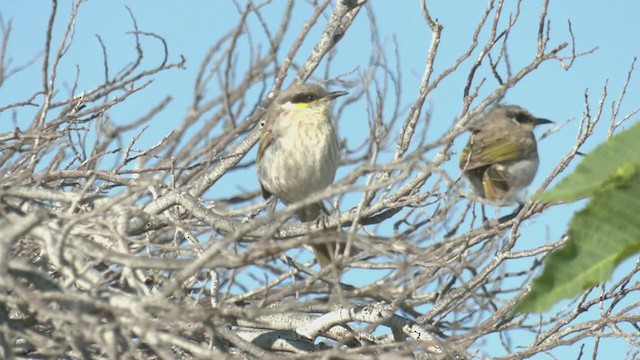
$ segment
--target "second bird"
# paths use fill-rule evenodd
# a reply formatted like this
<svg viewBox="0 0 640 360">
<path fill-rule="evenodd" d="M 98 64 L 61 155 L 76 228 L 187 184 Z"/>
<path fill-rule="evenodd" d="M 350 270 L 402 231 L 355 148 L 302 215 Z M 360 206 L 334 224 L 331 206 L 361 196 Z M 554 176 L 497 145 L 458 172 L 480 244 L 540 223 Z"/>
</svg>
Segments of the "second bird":
<svg viewBox="0 0 640 360">
<path fill-rule="evenodd" d="M 339 157 L 338 139 L 332 122 L 331 109 L 331 101 L 348 93 L 342 91 L 328 92 L 318 84 L 303 84 L 292 86 L 278 95 L 268 109 L 264 118 L 264 127 L 260 140 L 257 158 L 257 168 L 259 181 L 265 198 L 273 195 L 284 203 L 289 204 L 302 201 L 309 195 L 323 190 L 333 183 L 338 165 Z M 318 202 L 305 207 L 296 212 L 297 217 L 303 222 L 316 220 L 321 214 L 327 213 L 322 203 Z M 331 261 L 333 246 L 319 245 L 312 247 L 321 266 L 327 266 Z"/>
<path fill-rule="evenodd" d="M 539 163 L 536 140 L 533 131 L 535 126 L 553 122 L 546 119 L 536 118 L 526 110 L 518 106 L 508 105 L 497 105 L 473 121 L 469 127 L 472 134 L 466 146 L 460 155 L 459 164 L 460 168 L 468 179 L 475 193 L 497 205 L 506 205 L 522 201 L 519 197 L 521 191 L 533 182 Z"/>
</svg>

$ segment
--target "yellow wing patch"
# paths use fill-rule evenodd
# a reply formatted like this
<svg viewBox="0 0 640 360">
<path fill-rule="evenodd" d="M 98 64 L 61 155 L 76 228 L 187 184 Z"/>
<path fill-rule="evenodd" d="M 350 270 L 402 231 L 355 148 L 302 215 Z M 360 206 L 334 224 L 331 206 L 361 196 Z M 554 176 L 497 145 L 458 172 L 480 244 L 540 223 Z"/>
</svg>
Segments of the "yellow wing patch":
<svg viewBox="0 0 640 360">
<path fill-rule="evenodd" d="M 460 161 L 459 165 L 461 169 L 468 170 L 493 164 L 513 160 L 521 159 L 523 149 L 517 144 L 505 139 L 501 139 L 496 141 L 480 142 L 473 141 L 469 142 L 462 152 L 460 157 Z"/>
</svg>

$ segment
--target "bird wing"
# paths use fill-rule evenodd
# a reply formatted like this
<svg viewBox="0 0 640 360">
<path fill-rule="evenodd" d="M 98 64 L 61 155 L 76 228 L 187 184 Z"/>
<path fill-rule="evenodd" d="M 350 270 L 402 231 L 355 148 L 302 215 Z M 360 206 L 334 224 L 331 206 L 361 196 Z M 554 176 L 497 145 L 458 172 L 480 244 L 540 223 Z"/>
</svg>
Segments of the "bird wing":
<svg viewBox="0 0 640 360">
<path fill-rule="evenodd" d="M 509 184 L 509 173 L 500 165 L 492 165 L 487 168 L 483 175 L 482 183 L 486 199 L 497 200 L 502 199 L 510 189 Z"/>
<path fill-rule="evenodd" d="M 522 139 L 518 142 L 503 136 L 492 136 L 479 140 L 473 134 L 472 137 L 461 153 L 459 165 L 462 170 L 470 170 L 487 166 L 497 163 L 520 159 L 526 154 L 535 149 L 535 140 Z"/>
<path fill-rule="evenodd" d="M 258 151 L 257 158 L 257 162 L 260 163 L 262 159 L 263 155 L 266 150 L 268 146 L 270 146 L 273 140 L 273 135 L 270 129 L 272 127 L 264 126 L 262 134 L 260 138 Z M 262 182 L 260 181 L 262 192 L 263 198 L 265 199 L 269 198 L 272 194 L 268 191 Z M 268 121 L 271 119 L 267 120 Z"/>
<path fill-rule="evenodd" d="M 272 194 L 266 189 L 262 183 L 260 183 L 263 197 L 263 199 L 268 199 Z"/>
<path fill-rule="evenodd" d="M 259 145 L 257 157 L 257 162 L 260 162 L 266 149 L 271 143 L 273 139 L 272 131 L 265 128 L 262 133 L 259 141 Z"/>
</svg>

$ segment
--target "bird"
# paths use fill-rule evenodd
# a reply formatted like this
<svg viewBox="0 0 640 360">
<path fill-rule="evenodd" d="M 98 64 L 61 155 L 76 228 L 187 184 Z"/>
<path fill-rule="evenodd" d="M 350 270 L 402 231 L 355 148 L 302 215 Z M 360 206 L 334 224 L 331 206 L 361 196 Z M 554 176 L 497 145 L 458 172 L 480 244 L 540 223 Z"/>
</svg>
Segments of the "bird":
<svg viewBox="0 0 640 360">
<path fill-rule="evenodd" d="M 503 206 L 522 202 L 521 191 L 531 184 L 538 170 L 539 160 L 536 141 L 533 130 L 538 125 L 554 123 L 549 120 L 536 117 L 522 107 L 514 105 L 497 105 L 471 122 L 469 128 L 472 133 L 459 158 L 459 166 L 475 193 L 492 204 Z"/>
<path fill-rule="evenodd" d="M 336 98 L 346 95 L 346 91 L 337 91 L 329 92 L 319 84 L 294 84 L 278 94 L 267 110 L 263 119 L 256 163 L 258 178 L 264 199 L 274 196 L 286 205 L 305 200 L 309 195 L 324 190 L 334 182 L 339 160 L 339 147 L 337 134 L 332 121 L 331 104 Z M 299 209 L 295 214 L 302 222 L 313 221 L 329 213 L 321 201 Z M 330 264 L 336 245 L 323 244 L 311 246 L 321 267 L 325 267 Z"/>
</svg>

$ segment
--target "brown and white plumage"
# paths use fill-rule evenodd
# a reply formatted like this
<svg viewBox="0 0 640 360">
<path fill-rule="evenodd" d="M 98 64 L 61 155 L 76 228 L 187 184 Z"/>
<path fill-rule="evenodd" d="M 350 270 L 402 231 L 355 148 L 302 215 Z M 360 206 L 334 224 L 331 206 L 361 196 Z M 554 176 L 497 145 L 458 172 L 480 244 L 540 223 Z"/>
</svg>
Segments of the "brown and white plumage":
<svg viewBox="0 0 640 360">
<path fill-rule="evenodd" d="M 469 180 L 476 194 L 491 201 L 499 203 L 512 203 L 518 200 L 518 192 L 528 186 L 534 180 L 539 164 L 536 140 L 532 129 L 539 124 L 552 123 L 548 120 L 537 118 L 521 107 L 512 105 L 498 105 L 476 119 L 469 127 L 472 134 L 459 159 L 459 165 L 464 174 Z"/>
<path fill-rule="evenodd" d="M 337 135 L 331 120 L 331 101 L 346 92 L 328 92 L 318 84 L 305 84 L 293 86 L 279 94 L 266 112 L 263 131 L 259 145 L 257 161 L 258 176 L 264 197 L 274 196 L 286 204 L 290 204 L 303 201 L 311 194 L 322 191 L 333 183 L 338 165 L 339 157 L 339 149 Z M 326 211 L 321 202 L 306 206 L 295 213 L 302 222 L 315 220 Z M 324 266 L 330 263 L 331 249 L 326 246 L 315 246 L 314 250 L 320 263 Z"/>
</svg>

